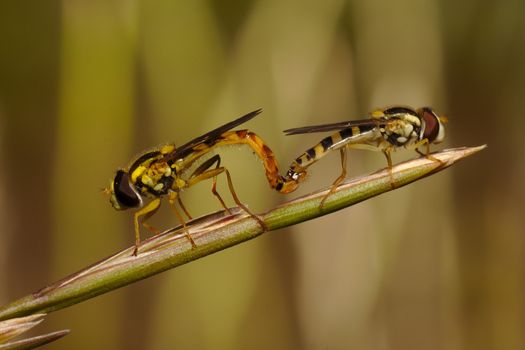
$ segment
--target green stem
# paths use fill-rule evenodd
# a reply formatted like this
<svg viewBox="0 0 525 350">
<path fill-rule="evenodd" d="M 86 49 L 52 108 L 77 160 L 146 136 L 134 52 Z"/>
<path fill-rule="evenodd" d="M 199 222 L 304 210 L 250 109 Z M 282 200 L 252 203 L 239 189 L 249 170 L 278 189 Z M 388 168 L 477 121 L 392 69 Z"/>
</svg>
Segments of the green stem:
<svg viewBox="0 0 525 350">
<path fill-rule="evenodd" d="M 66 307 L 197 259 L 256 237 L 263 233 L 295 224 L 322 216 L 391 190 L 391 180 L 389 171 L 384 169 L 373 174 L 352 180 L 341 185 L 327 199 L 323 208 L 318 207 L 328 190 L 318 192 L 290 201 L 271 210 L 261 217 L 268 227 L 268 231 L 263 231 L 257 221 L 245 213 L 236 210 L 233 215 L 226 215 L 222 212 L 215 213 L 193 221 L 190 226 L 190 232 L 198 246 L 193 249 L 179 227 L 145 241 L 141 246 L 137 257 L 132 255 L 133 247 L 126 249 L 60 281 L 0 308 L 0 320 L 37 313 L 46 313 Z M 454 149 L 432 154 L 433 159 L 419 158 L 402 163 L 391 168 L 396 188 L 397 188 L 442 170 L 456 162 L 483 149 L 485 145 L 479 147 Z"/>
</svg>

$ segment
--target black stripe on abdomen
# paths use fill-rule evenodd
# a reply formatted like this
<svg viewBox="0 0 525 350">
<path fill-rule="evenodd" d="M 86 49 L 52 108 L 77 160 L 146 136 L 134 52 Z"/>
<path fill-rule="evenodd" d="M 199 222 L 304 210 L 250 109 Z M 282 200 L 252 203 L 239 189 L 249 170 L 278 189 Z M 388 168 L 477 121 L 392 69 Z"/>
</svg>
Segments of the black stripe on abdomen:
<svg viewBox="0 0 525 350">
<path fill-rule="evenodd" d="M 313 159 L 317 156 L 316 155 L 314 148 L 311 148 L 309 149 L 305 152 L 307 156 L 307 158 L 308 160 Z"/>
<path fill-rule="evenodd" d="M 333 140 L 331 136 L 329 137 L 327 137 L 321 141 L 321 144 L 323 148 L 325 151 L 329 149 L 333 144 Z"/>
</svg>

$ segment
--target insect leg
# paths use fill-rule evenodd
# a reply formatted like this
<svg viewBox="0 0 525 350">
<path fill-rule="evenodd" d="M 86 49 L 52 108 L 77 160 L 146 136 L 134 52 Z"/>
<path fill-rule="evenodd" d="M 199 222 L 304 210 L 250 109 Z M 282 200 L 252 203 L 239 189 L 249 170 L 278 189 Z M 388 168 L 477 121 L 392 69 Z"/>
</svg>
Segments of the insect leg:
<svg viewBox="0 0 525 350">
<path fill-rule="evenodd" d="M 285 176 L 285 181 L 295 183 L 296 187 L 301 182 L 305 180 L 307 172 L 307 168 L 317 162 L 331 151 L 339 149 L 347 148 L 359 145 L 365 145 L 381 136 L 374 127 L 356 126 L 351 126 L 335 133 L 323 139 L 316 145 L 306 151 L 292 162 Z"/>
<path fill-rule="evenodd" d="M 177 192 L 173 191 L 169 193 L 169 195 L 168 200 L 170 204 L 170 206 L 175 213 L 178 219 L 181 223 L 182 224 L 185 235 L 190 242 L 192 246 L 192 248 L 196 248 L 197 246 L 195 242 L 189 233 L 189 232 L 184 219 L 181 214 L 176 207 L 175 203 L 175 199 L 176 199 L 180 202 L 179 196 Z"/>
<path fill-rule="evenodd" d="M 422 140 L 414 144 L 413 146 L 416 152 L 422 156 L 426 157 L 428 159 L 433 161 L 438 162 L 441 164 L 443 164 L 444 163 L 440 160 L 430 155 L 430 144 L 427 138 Z M 419 149 L 420 145 L 421 146 L 424 145 L 426 146 L 426 153 L 421 152 Z"/>
<path fill-rule="evenodd" d="M 157 234 L 161 233 L 161 230 L 158 229 L 147 223 L 143 220 L 142 225 L 148 229 L 150 231 L 155 234 Z"/>
<path fill-rule="evenodd" d="M 191 215 L 189 213 L 182 201 L 180 196 L 177 196 L 177 200 L 179 204 L 179 205 L 182 209 L 186 215 L 189 219 L 190 220 L 192 220 L 193 219 Z"/>
<path fill-rule="evenodd" d="M 224 167 L 218 167 L 213 169 L 207 170 L 195 177 L 191 178 L 188 182 L 188 187 L 189 187 L 200 181 L 213 177 L 215 179 L 220 173 L 225 172 L 227 177 L 228 185 L 233 198 L 236 204 L 258 222 L 263 229 L 267 230 L 266 224 L 256 215 L 251 212 L 239 199 L 234 189 L 232 180 L 229 171 Z M 221 201 L 224 207 L 229 211 L 222 200 Z M 213 158 L 217 157 L 220 162 L 220 157 L 217 155 Z"/>
<path fill-rule="evenodd" d="M 388 148 L 382 151 L 385 156 L 387 160 L 388 165 L 388 169 L 390 178 L 390 184 L 392 189 L 395 189 L 396 187 L 393 175 L 392 168 L 393 168 L 391 156 L 391 150 L 392 149 Z"/>
<path fill-rule="evenodd" d="M 330 195 L 334 193 L 334 192 L 340 184 L 342 182 L 343 182 L 346 177 L 347 173 L 347 153 L 346 149 L 342 148 L 340 148 L 341 163 L 342 171 L 340 175 L 333 183 L 329 191 L 323 198 L 321 201 L 320 206 L 321 210 L 324 206 L 326 200 Z"/>
<path fill-rule="evenodd" d="M 230 215 L 232 214 L 230 210 L 226 205 L 224 201 L 216 189 L 217 175 L 224 171 L 222 167 L 220 167 L 220 162 L 221 160 L 220 155 L 217 154 L 212 157 L 199 166 L 193 173 L 190 177 L 188 187 L 193 185 L 198 182 L 213 177 L 212 192 L 216 198 L 220 201 L 221 205 Z M 208 169 L 214 165 L 215 164 L 215 169 Z"/>
<path fill-rule="evenodd" d="M 151 217 L 158 209 L 160 206 L 161 201 L 160 198 L 155 198 L 144 207 L 134 213 L 134 217 L 135 239 L 135 248 L 133 254 L 135 256 L 137 256 L 139 246 L 141 241 L 140 237 L 139 218 L 143 216 L 142 223 L 146 228 L 145 221 Z"/>
<path fill-rule="evenodd" d="M 419 155 L 427 157 L 429 155 L 430 151 L 430 146 L 428 140 L 426 138 L 419 141 L 413 145 L 411 146 Z M 422 146 L 425 145 L 426 147 L 426 153 L 421 152 L 419 149 L 420 146 Z"/>
<path fill-rule="evenodd" d="M 268 228 L 264 222 L 258 216 L 254 214 L 243 204 L 241 202 L 237 196 L 237 195 L 234 189 L 233 184 L 230 173 L 227 169 L 223 167 L 224 171 L 226 174 L 229 188 L 233 198 L 234 198 L 235 203 L 253 218 L 257 221 L 263 230 L 267 232 Z"/>
</svg>

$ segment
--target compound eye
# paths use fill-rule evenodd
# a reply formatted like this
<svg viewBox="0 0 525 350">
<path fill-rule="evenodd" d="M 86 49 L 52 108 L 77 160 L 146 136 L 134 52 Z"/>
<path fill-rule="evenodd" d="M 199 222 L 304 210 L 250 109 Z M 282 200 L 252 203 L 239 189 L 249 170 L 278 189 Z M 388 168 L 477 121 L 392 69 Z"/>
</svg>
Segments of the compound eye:
<svg viewBox="0 0 525 350">
<path fill-rule="evenodd" d="M 424 128 L 423 132 L 422 139 L 427 139 L 429 143 L 435 142 L 437 138 L 440 133 L 441 124 L 438 117 L 432 109 L 428 107 L 421 108 L 421 117 L 424 123 Z"/>
<path fill-rule="evenodd" d="M 136 191 L 130 180 L 129 174 L 121 170 L 119 170 L 116 175 L 114 181 L 114 193 L 117 200 L 119 204 L 123 207 L 130 208 L 138 207 L 142 204 L 142 199 Z"/>
</svg>

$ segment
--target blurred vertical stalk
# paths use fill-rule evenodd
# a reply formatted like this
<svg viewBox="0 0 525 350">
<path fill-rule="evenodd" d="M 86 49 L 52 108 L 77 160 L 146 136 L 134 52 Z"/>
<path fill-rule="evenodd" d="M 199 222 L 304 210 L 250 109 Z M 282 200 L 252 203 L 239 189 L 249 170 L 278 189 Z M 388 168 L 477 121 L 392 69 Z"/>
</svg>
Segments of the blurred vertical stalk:
<svg viewBox="0 0 525 350">
<path fill-rule="evenodd" d="M 458 298 L 455 259 L 455 238 L 452 226 L 446 219 L 454 196 L 450 190 L 451 179 L 449 175 L 431 180 L 433 184 L 424 188 L 415 186 L 398 192 L 387 201 L 369 202 L 363 212 L 365 216 L 374 213 L 372 221 L 360 218 L 358 213 L 343 218 L 352 232 L 364 232 L 373 252 L 375 267 L 367 274 L 363 274 L 362 267 L 370 262 L 370 252 L 357 251 L 350 255 L 354 260 L 361 256 L 363 263 L 354 263 L 356 278 L 364 278 L 363 283 L 355 282 L 349 285 L 349 299 L 359 311 L 352 313 L 352 320 L 364 328 L 357 328 L 353 336 L 359 339 L 363 330 L 370 330 L 371 334 L 381 334 L 381 337 L 366 337 L 368 347 L 387 346 L 394 348 L 418 348 L 422 344 L 433 344 L 429 349 L 453 348 L 459 344 L 456 330 L 459 325 L 455 302 Z M 439 2 L 432 0 L 421 1 L 405 0 L 393 2 L 385 0 L 355 1 L 349 5 L 356 58 L 357 101 L 362 102 L 361 111 L 394 104 L 405 104 L 415 106 L 430 105 L 441 111 L 446 110 L 444 95 L 442 31 L 440 20 Z M 407 300 L 417 300 L 421 301 L 406 308 Z M 435 222 L 436 216 L 441 214 L 442 219 Z M 445 147 L 454 144 L 448 139 Z M 343 331 L 336 334 L 348 337 Z M 351 245 L 357 247 L 363 246 L 359 243 Z M 394 157 L 404 157 L 400 154 Z"/>
<path fill-rule="evenodd" d="M 165 142 L 174 142 L 179 145 L 225 122 L 229 115 L 216 110 L 215 102 L 220 92 L 220 84 L 225 75 L 225 54 L 215 17 L 207 0 L 178 1 L 162 0 L 158 1 L 140 1 L 140 38 L 139 47 L 141 80 L 144 94 L 140 96 L 141 110 L 145 112 L 141 117 L 141 127 L 153 142 L 145 145 L 145 147 Z M 137 342 L 144 341 L 144 334 L 148 338 L 143 347 L 154 349 L 177 348 L 227 348 L 231 337 L 237 333 L 239 321 L 235 309 L 243 303 L 234 303 L 228 311 L 229 318 L 222 317 L 223 313 L 202 308 L 201 293 L 210 298 L 221 296 L 220 285 L 208 285 L 200 278 L 204 275 L 217 276 L 203 265 L 192 266 L 169 279 L 156 280 L 156 298 L 145 299 L 139 290 L 131 290 L 127 317 L 134 317 L 137 307 L 143 319 L 133 325 L 136 331 L 128 335 L 126 345 L 136 347 Z M 182 194 L 182 199 L 194 217 L 210 210 L 217 210 L 217 203 L 210 196 L 210 182 L 205 181 Z M 173 223 L 178 222 L 165 203 L 155 220 L 166 214 L 164 222 Z M 208 120 L 214 115 L 221 116 L 219 123 L 215 124 Z M 228 269 L 218 262 L 213 267 L 223 270 Z M 177 310 L 177 313 L 166 313 L 165 310 Z M 222 185 L 219 178 L 219 192 Z M 245 110 L 235 110 L 241 114 Z M 213 287 L 214 293 L 208 293 Z"/>
<path fill-rule="evenodd" d="M 7 255 L 10 237 L 6 234 L 0 235 L 0 304 L 4 304 L 7 298 L 8 272 Z M 4 227 L 4 232 L 11 232 L 9 216 L 7 212 L 8 210 L 8 199 L 6 191 L 6 182 L 5 175 L 2 171 L 0 174 L 0 222 L 2 222 Z M 4 117 L 1 104 L 0 105 L 0 140 L 4 140 Z M 3 150 L 6 149 L 4 145 L 0 144 L 0 164 L 5 164 L 5 158 Z"/>
<path fill-rule="evenodd" d="M 5 278 L 11 283 L 2 283 L 0 287 L 8 298 L 25 293 L 48 279 L 49 243 L 50 222 L 49 215 L 49 189 L 50 176 L 49 165 L 52 161 L 52 154 L 54 147 L 54 129 L 57 104 L 57 72 L 59 63 L 58 54 L 60 19 L 60 2 L 55 0 L 31 3 L 13 1 L 0 1 L 0 114 L 2 119 L 0 141 L 2 156 L 0 167 L 2 173 L 1 180 L 5 186 L 5 205 L 0 204 L 0 209 L 9 221 L 1 220 L 0 238 L 1 254 L 6 264 Z"/>
<path fill-rule="evenodd" d="M 235 86 L 241 101 L 260 101 L 265 110 L 263 125 L 258 129 L 279 157 L 281 167 L 284 172 L 291 159 L 303 151 L 307 144 L 304 138 L 284 138 L 279 130 L 308 123 L 303 119 L 316 115 L 322 118 L 334 117 L 325 108 L 328 103 L 321 96 L 321 89 L 332 96 L 348 96 L 333 86 L 342 86 L 332 81 L 320 88 L 320 81 L 325 75 L 333 51 L 338 49 L 337 36 L 340 16 L 345 4 L 340 0 L 318 1 L 314 0 L 298 1 L 263 0 L 255 2 L 244 27 L 239 33 L 238 47 L 234 58 Z M 258 259 L 260 279 L 253 282 L 256 287 L 250 307 L 251 313 L 250 322 L 243 326 L 244 334 L 240 339 L 242 345 L 254 342 L 265 348 L 304 348 L 326 333 L 308 327 L 312 324 L 328 324 L 309 312 L 316 302 L 312 301 L 308 282 L 304 283 L 301 274 L 306 271 L 307 261 L 326 261 L 326 252 L 317 251 L 307 258 L 304 252 L 313 244 L 303 236 L 285 235 L 267 241 Z M 344 79 L 340 67 L 332 66 L 338 77 Z M 269 337 L 259 330 L 263 328 L 270 334 L 279 334 L 279 338 Z M 268 190 L 263 187 L 258 197 L 267 196 Z M 303 233 L 310 230 L 307 225 L 300 228 Z M 350 85 L 346 79 L 342 85 Z M 319 186 L 310 182 L 308 186 Z"/>
<path fill-rule="evenodd" d="M 106 202 L 105 198 L 96 192 L 108 182 L 116 165 L 129 158 L 133 129 L 134 73 L 136 37 L 135 1 L 63 1 L 63 15 L 61 61 L 61 71 L 56 163 L 54 168 L 53 195 L 53 207 L 54 239 L 53 255 L 54 276 L 69 272 L 72 266 L 84 264 L 91 256 L 102 254 L 112 242 L 121 241 L 118 236 L 94 236 L 101 224 L 115 232 L 121 232 L 115 222 L 108 219 L 115 214 Z M 101 348 L 117 349 L 119 317 L 122 313 L 122 305 L 116 302 L 116 296 L 111 296 L 95 305 L 73 310 L 73 314 L 62 316 L 72 328 L 91 329 L 84 339 L 76 339 L 76 348 L 91 349 L 90 340 L 95 339 Z M 101 316 L 104 315 L 104 327 L 92 327 Z M 75 255 L 64 254 L 65 251 L 76 251 Z M 76 230 L 75 236 L 69 234 Z"/>
<path fill-rule="evenodd" d="M 447 71 L 450 114 L 461 115 L 454 123 L 453 137 L 464 142 L 475 142 L 482 139 L 489 140 L 491 148 L 469 168 L 457 170 L 454 180 L 455 200 L 453 204 L 453 220 L 458 232 L 458 278 L 461 289 L 461 331 L 464 336 L 464 349 L 496 348 L 505 349 L 525 349 L 525 303 L 523 298 L 525 282 L 525 223 L 523 219 L 525 191 L 522 181 L 525 177 L 523 135 L 524 118 L 521 111 L 525 92 L 525 42 L 522 38 L 525 31 L 525 1 L 494 2 L 483 0 L 474 2 L 443 1 L 443 12 L 451 15 L 446 17 Z"/>
</svg>

